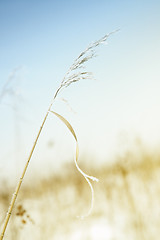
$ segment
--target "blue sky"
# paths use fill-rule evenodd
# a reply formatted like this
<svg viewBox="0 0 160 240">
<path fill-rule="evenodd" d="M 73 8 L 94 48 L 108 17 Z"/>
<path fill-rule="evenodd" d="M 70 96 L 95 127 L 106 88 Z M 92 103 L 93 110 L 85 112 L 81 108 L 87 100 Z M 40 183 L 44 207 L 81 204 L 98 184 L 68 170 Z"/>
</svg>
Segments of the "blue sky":
<svg viewBox="0 0 160 240">
<path fill-rule="evenodd" d="M 103 0 L 95 1 L 91 0 L 73 1 L 30 1 L 18 1 L 1 0 L 0 5 L 0 89 L 1 91 L 10 74 L 15 68 L 20 67 L 10 85 L 20 93 L 21 98 L 6 95 L 1 104 L 1 135 L 0 139 L 1 145 L 1 169 L 5 163 L 7 168 L 12 168 L 17 158 L 25 160 L 45 112 L 52 97 L 65 73 L 79 53 L 87 47 L 89 43 L 116 29 L 121 30 L 109 37 L 108 44 L 100 47 L 97 51 L 98 56 L 87 65 L 87 70 L 93 72 L 96 81 L 87 80 L 72 86 L 64 91 L 60 96 L 67 99 L 76 114 L 69 111 L 62 101 L 57 101 L 54 108 L 70 121 L 77 132 L 79 139 L 81 152 L 109 162 L 112 155 L 125 151 L 135 138 L 139 137 L 150 147 L 158 146 L 160 142 L 159 127 L 160 116 L 159 112 L 160 106 L 160 72 L 159 63 L 160 49 L 159 45 L 160 39 L 160 2 L 155 0 L 151 1 L 113 1 Z M 50 117 L 39 144 L 40 154 L 37 150 L 37 159 L 46 157 L 50 162 L 54 156 L 65 161 L 68 156 L 72 156 L 74 152 L 72 138 L 67 131 L 54 117 Z M 45 142 L 54 142 L 53 150 L 48 150 Z M 72 154 L 64 157 L 61 150 L 64 145 L 64 152 Z M 18 148 L 22 149 L 18 157 Z M 16 114 L 13 107 L 17 109 Z"/>
</svg>

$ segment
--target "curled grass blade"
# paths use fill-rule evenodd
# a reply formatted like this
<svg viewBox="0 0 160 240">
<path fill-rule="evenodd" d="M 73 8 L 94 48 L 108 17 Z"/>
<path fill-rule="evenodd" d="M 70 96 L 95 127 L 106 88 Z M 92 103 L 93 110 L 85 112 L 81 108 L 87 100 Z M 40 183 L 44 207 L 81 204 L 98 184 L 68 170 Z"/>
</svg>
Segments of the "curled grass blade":
<svg viewBox="0 0 160 240">
<path fill-rule="evenodd" d="M 79 217 L 83 219 L 85 217 L 89 216 L 93 208 L 94 200 L 94 192 L 93 187 L 90 181 L 90 180 L 95 181 L 99 182 L 98 181 L 98 179 L 92 176 L 88 175 L 81 170 L 77 162 L 78 162 L 79 153 L 79 149 L 77 137 L 73 128 L 69 122 L 61 115 L 53 111 L 49 111 L 58 117 L 67 127 L 72 134 L 76 142 L 76 151 L 75 164 L 78 171 L 83 175 L 87 182 L 91 190 L 91 205 L 87 214 L 83 216 Z"/>
</svg>

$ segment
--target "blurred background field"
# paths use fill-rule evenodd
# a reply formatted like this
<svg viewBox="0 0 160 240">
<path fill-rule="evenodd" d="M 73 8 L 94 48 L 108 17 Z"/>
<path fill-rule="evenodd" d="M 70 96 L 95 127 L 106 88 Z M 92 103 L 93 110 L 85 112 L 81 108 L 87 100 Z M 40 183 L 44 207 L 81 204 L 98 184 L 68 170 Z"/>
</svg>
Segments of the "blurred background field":
<svg viewBox="0 0 160 240">
<path fill-rule="evenodd" d="M 82 239 L 87 240 L 142 240 L 159 239 L 159 222 L 160 210 L 159 206 L 160 196 L 160 182 L 159 178 L 160 170 L 160 153 L 150 153 L 141 148 L 138 152 L 129 151 L 121 156 L 117 156 L 117 159 L 111 163 L 99 166 L 91 165 L 92 159 L 88 159 L 89 165 L 83 163 L 87 161 L 82 161 L 82 168 L 100 179 L 99 183 L 94 183 L 95 195 L 94 207 L 92 213 L 89 217 L 82 219 L 77 217 L 85 214 L 88 210 L 90 202 L 90 190 L 86 182 L 83 178 L 77 171 L 72 162 L 63 166 L 60 172 L 54 173 L 44 177 L 32 175 L 24 184 L 19 195 L 17 202 L 6 233 L 6 240 L 31 239 L 38 239 L 59 240 L 63 239 L 70 240 L 78 240 Z M 13 186 L 4 181 L 0 188 L 0 225 L 1 225 L 8 207 L 11 196 L 13 192 Z"/>
</svg>

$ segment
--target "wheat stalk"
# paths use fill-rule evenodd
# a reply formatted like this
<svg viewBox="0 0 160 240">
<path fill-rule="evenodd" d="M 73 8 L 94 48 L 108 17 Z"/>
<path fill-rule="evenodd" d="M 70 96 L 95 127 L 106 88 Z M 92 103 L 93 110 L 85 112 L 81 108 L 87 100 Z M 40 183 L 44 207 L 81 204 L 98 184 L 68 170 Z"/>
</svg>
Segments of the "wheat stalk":
<svg viewBox="0 0 160 240">
<path fill-rule="evenodd" d="M 107 38 L 112 34 L 118 30 L 115 31 L 110 33 L 106 35 L 97 41 L 96 41 L 91 44 L 82 52 L 80 54 L 75 60 L 65 75 L 60 85 L 56 91 L 53 97 L 45 115 L 33 145 L 30 152 L 29 156 L 27 160 L 21 176 L 14 192 L 8 209 L 0 237 L 0 240 L 2 240 L 4 236 L 12 211 L 22 183 L 27 169 L 32 156 L 43 128 L 46 122 L 49 113 L 53 113 L 62 120 L 69 129 L 74 137 L 77 143 L 76 148 L 76 156 L 75 163 L 78 170 L 85 178 L 89 185 L 91 189 L 92 196 L 91 207 L 87 215 L 90 214 L 91 210 L 93 206 L 93 195 L 94 193 L 92 185 L 90 181 L 90 179 L 96 181 L 94 180 L 99 181 L 97 179 L 84 173 L 79 167 L 77 162 L 78 158 L 78 151 L 79 153 L 77 138 L 73 129 L 68 121 L 60 115 L 52 111 L 52 106 L 55 100 L 61 91 L 69 86 L 73 83 L 77 82 L 83 79 L 89 79 L 92 77 L 92 73 L 83 70 L 85 67 L 86 62 L 87 62 L 91 59 L 96 56 L 95 53 L 95 48 L 96 48 L 100 45 L 106 42 Z"/>
</svg>

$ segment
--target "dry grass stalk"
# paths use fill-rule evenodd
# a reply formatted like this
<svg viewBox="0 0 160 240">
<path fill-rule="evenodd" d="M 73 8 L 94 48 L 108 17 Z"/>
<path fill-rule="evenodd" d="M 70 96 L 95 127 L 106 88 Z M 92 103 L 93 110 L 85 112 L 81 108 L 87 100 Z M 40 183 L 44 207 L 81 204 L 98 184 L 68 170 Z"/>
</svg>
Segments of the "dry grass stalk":
<svg viewBox="0 0 160 240">
<path fill-rule="evenodd" d="M 8 209 L 0 237 L 0 240 L 2 240 L 4 236 L 12 211 L 21 186 L 23 180 L 30 161 L 36 146 L 41 133 L 44 125 L 49 114 L 49 113 L 53 113 L 51 110 L 53 104 L 59 93 L 65 88 L 66 88 L 72 84 L 72 83 L 77 82 L 83 79 L 89 79 L 93 76 L 92 75 L 91 73 L 86 71 L 81 71 L 85 68 L 85 63 L 89 61 L 91 59 L 96 56 L 95 53 L 95 48 L 102 44 L 106 42 L 107 38 L 112 34 L 118 30 L 115 31 L 110 33 L 106 35 L 102 38 L 95 42 L 91 44 L 82 52 L 80 54 L 78 57 L 71 66 L 65 75 L 59 87 L 55 93 L 46 113 L 43 120 L 35 140 L 28 158 L 24 168 L 21 176 L 12 197 L 9 208 Z M 87 215 L 90 214 L 93 204 L 93 188 L 89 179 L 93 180 L 97 180 L 97 179 L 84 173 L 79 167 L 77 163 L 78 155 L 78 145 L 77 143 L 76 154 L 76 158 L 75 163 L 78 170 L 85 178 L 89 185 L 91 189 L 92 195 L 92 199 L 91 208 Z M 65 123 L 72 133 L 77 142 L 77 138 L 72 127 L 71 126 L 62 116 L 54 112 L 61 120 Z"/>
<path fill-rule="evenodd" d="M 23 67 L 19 66 L 14 69 L 13 70 L 9 75 L 7 80 L 5 82 L 3 86 L 1 91 L 0 92 L 0 102 L 1 104 L 3 100 L 6 95 L 14 96 L 17 95 L 16 90 L 14 88 L 13 83 L 15 78 L 18 71 L 22 69 L 21 68 Z"/>
</svg>

